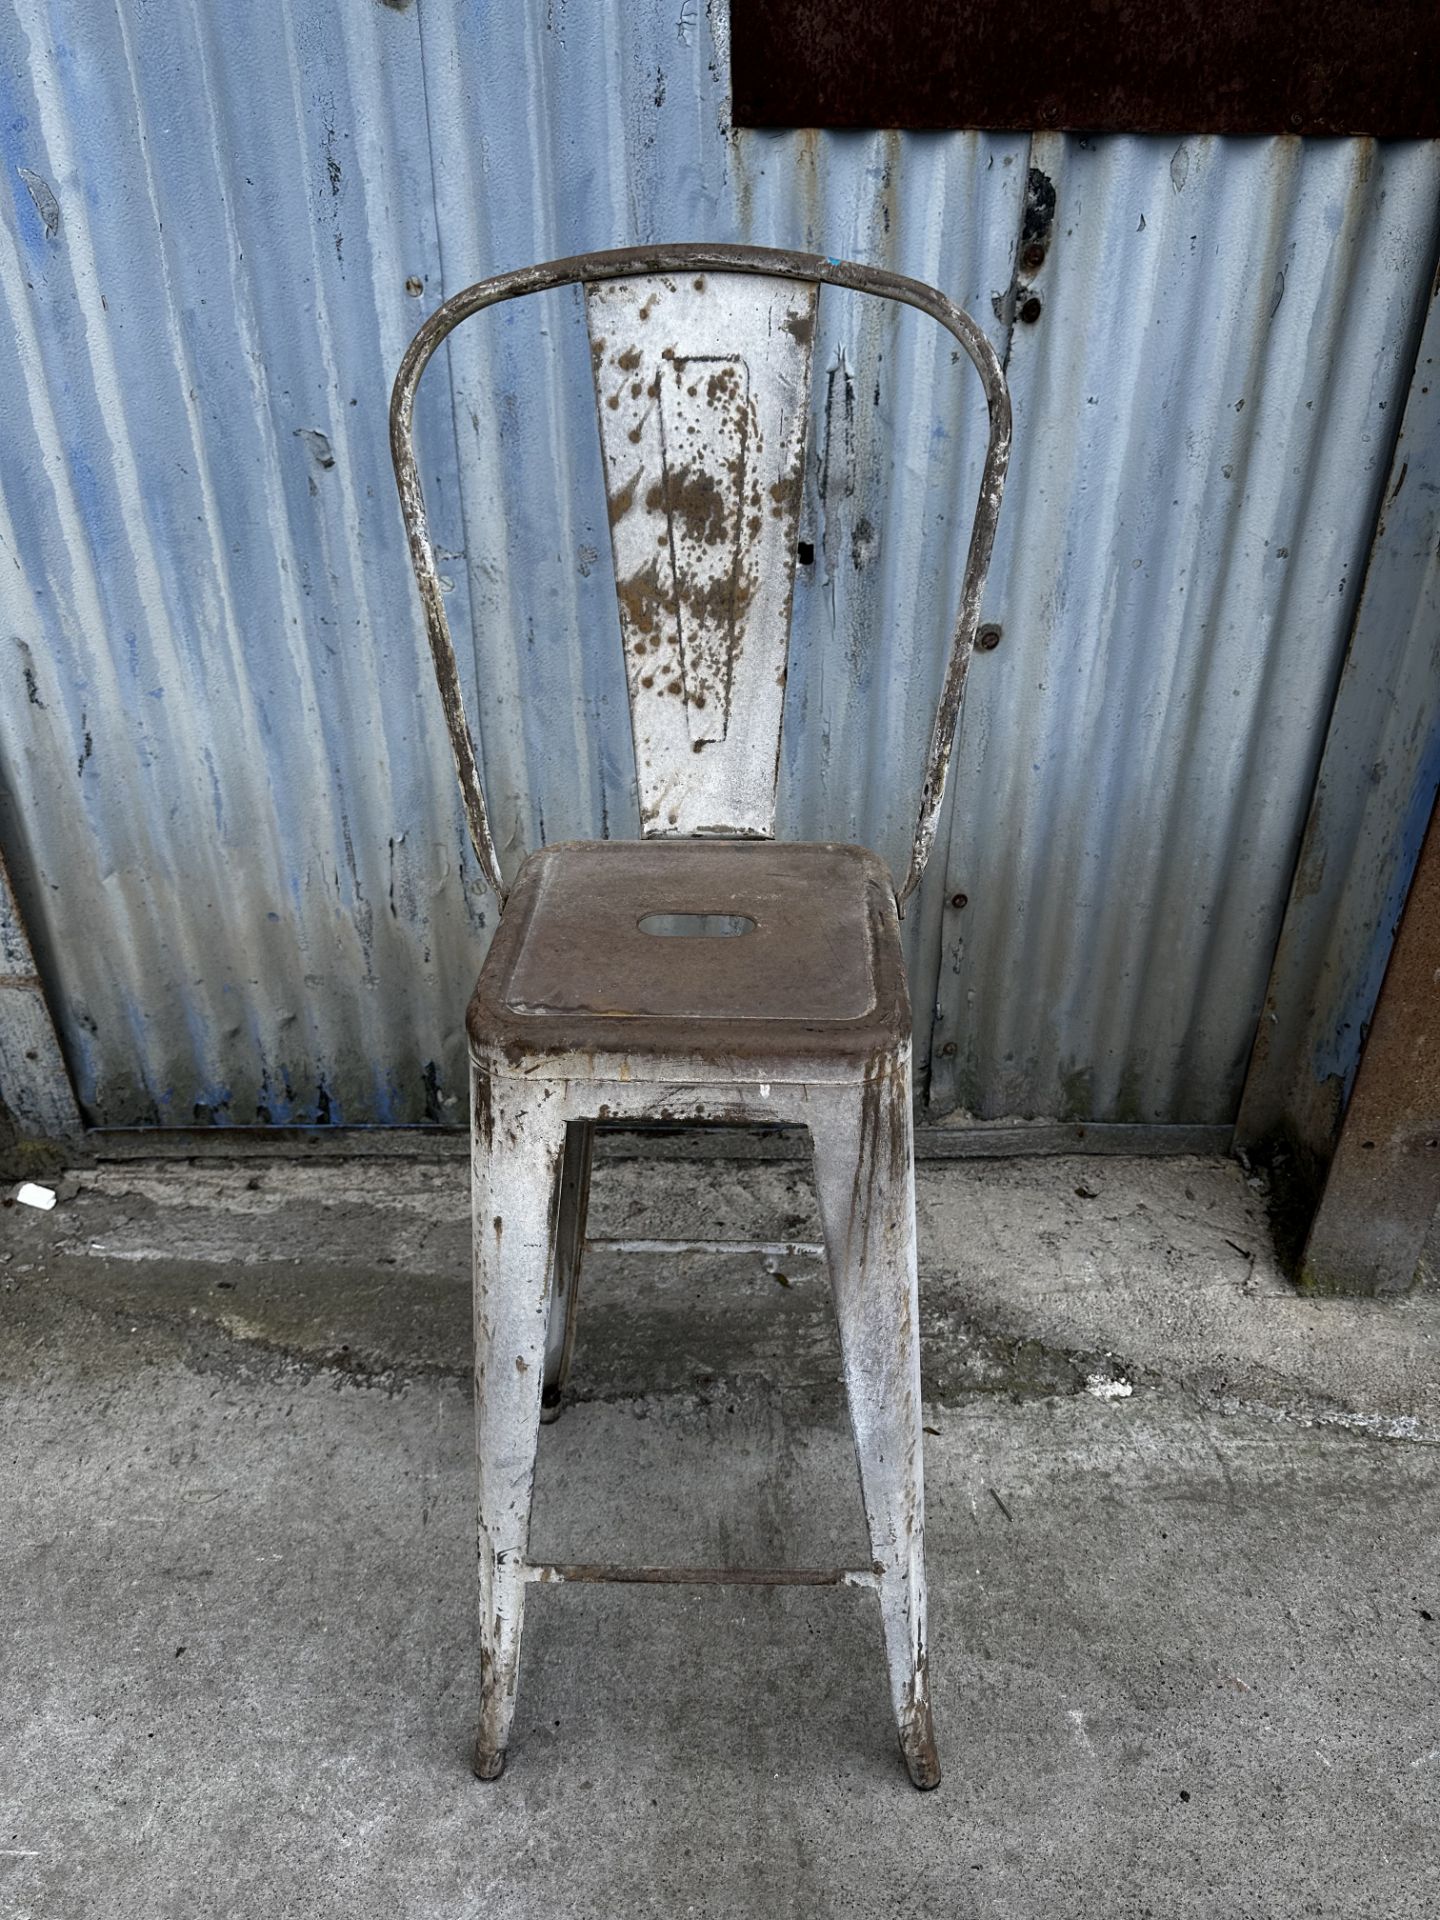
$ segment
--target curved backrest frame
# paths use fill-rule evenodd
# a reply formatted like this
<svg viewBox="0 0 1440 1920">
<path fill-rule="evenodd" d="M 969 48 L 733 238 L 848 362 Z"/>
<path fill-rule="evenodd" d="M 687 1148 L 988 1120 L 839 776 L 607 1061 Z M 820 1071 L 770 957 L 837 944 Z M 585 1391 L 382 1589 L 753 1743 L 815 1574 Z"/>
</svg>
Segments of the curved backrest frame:
<svg viewBox="0 0 1440 1920">
<path fill-rule="evenodd" d="M 909 866 L 896 898 L 902 907 L 918 883 L 933 844 L 998 518 L 1011 441 L 1011 410 L 1004 372 L 989 339 L 969 315 L 935 288 L 889 271 L 826 257 L 757 247 L 687 243 L 601 251 L 546 263 L 483 280 L 449 297 L 420 327 L 404 355 L 394 383 L 390 412 L 391 454 L 441 700 L 472 840 L 482 872 L 503 907 L 506 891 L 494 845 L 480 773 L 461 694 L 455 655 L 431 541 L 413 442 L 413 412 L 418 383 L 438 347 L 466 318 L 507 300 L 564 287 L 668 275 L 740 274 L 842 288 L 911 306 L 930 316 L 955 337 L 979 375 L 988 410 L 989 436 L 954 630 L 932 732 Z"/>
</svg>

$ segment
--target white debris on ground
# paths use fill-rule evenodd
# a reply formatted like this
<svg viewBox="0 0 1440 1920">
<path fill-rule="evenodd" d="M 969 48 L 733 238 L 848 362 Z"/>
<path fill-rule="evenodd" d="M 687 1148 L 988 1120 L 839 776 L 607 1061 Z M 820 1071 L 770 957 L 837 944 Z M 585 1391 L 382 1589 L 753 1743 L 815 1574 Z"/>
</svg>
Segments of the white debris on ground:
<svg viewBox="0 0 1440 1920">
<path fill-rule="evenodd" d="M 1087 1377 L 1084 1390 L 1095 1398 L 1105 1401 L 1112 1401 L 1128 1398 L 1134 1393 L 1133 1385 L 1128 1381 L 1093 1372 Z"/>
</svg>

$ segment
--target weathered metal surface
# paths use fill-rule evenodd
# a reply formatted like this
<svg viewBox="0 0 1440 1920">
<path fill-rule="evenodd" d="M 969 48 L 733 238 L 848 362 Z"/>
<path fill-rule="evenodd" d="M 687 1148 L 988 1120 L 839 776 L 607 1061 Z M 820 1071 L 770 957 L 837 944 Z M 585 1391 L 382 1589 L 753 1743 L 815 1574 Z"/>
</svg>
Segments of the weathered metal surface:
<svg viewBox="0 0 1440 1920">
<path fill-rule="evenodd" d="M 568 1563 L 549 1565 L 526 1565 L 527 1581 L 542 1584 L 622 1584 L 798 1586 L 829 1586 L 833 1585 L 878 1586 L 878 1575 L 875 1569 L 855 1569 L 660 1567 L 631 1566 L 603 1563 Z"/>
<path fill-rule="evenodd" d="M 1033 143 L 1031 211 L 1017 301 L 1039 301 L 1039 318 L 1015 325 L 1007 368 L 1016 418 L 1015 452 L 986 607 L 1004 640 L 973 663 L 954 775 L 955 809 L 943 888 L 931 891 L 941 955 L 930 1067 L 931 1106 L 980 1116 L 1220 1124 L 1234 1117 L 1365 569 L 1435 261 L 1440 149 L 1357 144 L 1083 141 L 1044 136 Z M 1396 576 L 1388 611 L 1403 632 L 1426 611 L 1422 569 Z M 1364 782 L 1334 789 L 1335 831 L 1364 812 Z M 1355 741 L 1358 761 L 1384 747 Z"/>
<path fill-rule="evenodd" d="M 607 494 L 635 749 L 642 832 L 649 834 L 769 834 L 774 826 L 774 763 L 786 666 L 795 556 L 791 551 L 818 284 L 872 296 L 924 313 L 951 334 L 978 374 L 986 406 L 988 434 L 953 630 L 930 735 L 912 847 L 898 898 L 902 908 L 921 878 L 937 829 L 966 673 L 972 653 L 1009 459 L 1012 417 L 1003 371 L 984 330 L 937 288 L 871 265 L 766 248 L 680 243 L 599 252 L 540 264 L 475 284 L 452 295 L 419 329 L 399 364 L 390 407 L 390 449 L 433 661 L 477 859 L 502 905 L 506 896 L 465 709 L 414 443 L 414 410 L 419 383 L 436 350 L 466 320 L 495 305 L 577 284 L 621 339 L 618 347 L 590 328 L 590 351 L 607 475 Z M 696 380 L 682 377 L 672 425 L 677 439 L 697 450 L 671 474 L 665 465 L 661 419 L 678 360 L 696 363 Z M 771 379 L 751 383 L 747 361 L 729 351 L 737 339 L 778 335 L 791 345 L 768 347 Z M 718 532 L 729 561 L 714 574 L 694 550 Z M 689 488 L 692 521 L 676 543 L 677 497 Z M 687 662 L 682 622 L 704 613 Z M 761 290 L 762 278 L 791 283 L 788 302 Z M 646 324 L 668 337 L 668 347 L 639 345 Z M 731 275 L 748 284 L 715 298 L 713 282 Z M 657 567 L 657 552 L 668 554 L 668 590 Z M 754 442 L 754 467 L 747 476 L 742 447 Z M 701 361 L 719 369 L 702 383 Z"/>
<path fill-rule="evenodd" d="M 568 1127 L 562 1160 L 556 1216 L 542 1388 L 542 1421 L 552 1421 L 557 1415 L 572 1363 L 583 1257 L 589 1241 L 586 1232 L 595 1130 L 589 1122 L 577 1122 Z"/>
<path fill-rule="evenodd" d="M 904 923 L 922 1078 L 940 982 L 936 1101 L 988 1114 L 1230 1121 L 1290 868 L 1247 851 L 1299 840 L 1343 627 L 1408 374 L 1401 349 L 1431 282 L 1440 176 L 1433 146 L 1105 139 L 1063 147 L 1065 176 L 1085 171 L 1083 220 L 1026 208 L 1027 136 L 734 132 L 724 5 L 283 5 L 73 10 L 62 31 L 36 0 L 2 0 L 0 380 L 9 403 L 0 448 L 0 833 L 86 1119 L 124 1125 L 460 1121 L 466 1088 L 460 1004 L 494 919 L 470 848 L 410 582 L 378 414 L 404 341 L 445 292 L 527 261 L 678 234 L 871 259 L 944 288 L 1005 352 L 1012 334 L 1025 373 L 1024 420 L 993 579 L 1007 581 L 1003 643 L 973 661 L 940 845 Z M 503 863 L 548 840 L 640 832 L 583 312 L 559 293 L 457 333 L 421 389 L 419 431 L 434 541 Z M 776 827 L 784 837 L 863 842 L 902 870 L 947 650 L 986 433 L 973 379 L 929 320 L 828 291 L 818 319 Z M 61 218 L 51 231 L 16 167 L 48 182 Z M 1022 230 L 1046 261 L 1011 287 Z M 1337 832 L 1366 790 L 1335 790 Z M 1002 1008 L 1005 1034 L 970 1045 Z"/>
<path fill-rule="evenodd" d="M 557 1213 L 567 1122 L 592 1118 L 579 1110 L 568 1114 L 552 1088 L 532 1089 L 476 1076 L 472 1169 L 474 1271 L 475 1428 L 478 1483 L 480 1722 L 474 1749 L 474 1768 L 480 1779 L 495 1779 L 503 1769 L 517 1694 L 536 1450 L 540 1422 Z"/>
<path fill-rule="evenodd" d="M 0 833 L 86 1119 L 165 1123 L 463 1118 L 463 1046 L 455 984 L 470 975 L 486 923 L 415 616 L 381 425 L 386 389 L 418 310 L 404 283 L 439 276 L 417 15 L 366 5 L 86 9 L 63 20 L 32 0 L 1 5 L 0 378 L 7 418 L 0 444 Z M 22 163 L 49 183 L 61 218 L 47 226 L 14 168 Z M 436 534 L 458 550 L 449 485 Z"/>
<path fill-rule="evenodd" d="M 1414 1285 L 1423 1246 L 1440 1204 L 1440 809 L 1437 805 L 1429 827 L 1369 1031 L 1319 1208 L 1310 1230 L 1301 1265 L 1301 1282 L 1323 1292 L 1400 1293 Z"/>
<path fill-rule="evenodd" d="M 871 889 L 885 878 L 858 849 L 706 846 L 657 849 L 640 843 L 599 842 L 549 848 L 536 857 L 542 866 L 529 920 L 504 992 L 506 1008 L 521 1014 L 723 1023 L 722 1044 L 733 1047 L 754 1021 L 844 1022 L 865 1018 L 876 1005 L 875 961 L 870 943 Z M 693 905 L 700 920 L 742 921 L 749 931 L 676 941 L 648 931 L 645 922 L 673 918 Z"/>
<path fill-rule="evenodd" d="M 803 1073 L 852 1075 L 856 1059 L 897 1043 L 911 1028 L 892 882 L 879 860 L 861 848 L 740 841 L 566 843 L 538 851 L 522 867 L 467 1015 L 473 1045 L 503 1045 L 526 1058 L 532 1077 L 564 1076 L 570 1055 L 586 1057 L 593 1075 L 606 1076 L 596 1062 L 614 1057 L 633 1073 L 641 1057 L 654 1057 L 653 1073 L 673 1079 L 676 1050 L 692 1055 L 702 1080 L 719 1064 L 782 1055 L 807 1062 Z M 648 913 L 694 906 L 740 915 L 754 923 L 743 936 L 675 941 L 645 933 L 638 924 Z"/>
<path fill-rule="evenodd" d="M 743 1068 L 723 1058 L 702 1059 L 682 1036 L 668 1055 L 624 1055 L 624 1017 L 611 1051 L 570 1055 L 564 1077 L 552 1076 L 553 1059 L 524 1056 L 505 1035 L 475 1037 L 472 1164 L 475 1267 L 476 1423 L 480 1502 L 481 1713 L 473 1763 L 480 1778 L 493 1781 L 504 1768 L 516 1698 L 527 1585 L 575 1580 L 874 1586 L 879 1599 L 892 1703 L 906 1766 L 916 1787 L 933 1788 L 940 1778 L 929 1692 L 923 1533 L 923 1456 L 909 1043 L 848 1061 L 848 1079 L 815 1078 L 814 1062 L 776 1055 Z M 604 1118 L 781 1120 L 809 1129 L 874 1570 L 654 1568 L 532 1563 L 528 1549 L 552 1262 L 567 1126 Z M 501 930 L 502 941 L 519 907 L 519 887 Z M 487 969 L 505 964 L 494 948 Z M 899 945 L 892 901 L 891 940 Z"/>
<path fill-rule="evenodd" d="M 8 1119 L 22 1134 L 41 1138 L 72 1136 L 80 1131 L 81 1122 L 27 935 L 18 910 L 4 858 L 0 854 L 0 1123 Z"/>
<path fill-rule="evenodd" d="M 1440 16 L 1428 0 L 1390 0 L 1364 8 L 1352 0 L 1205 0 L 1124 0 L 1080 9 L 1063 1 L 916 0 L 904 7 L 875 5 L 873 0 L 730 0 L 736 124 L 753 127 L 1038 128 L 1123 133 L 1368 134 L 1391 138 L 1440 137 Z"/>
<path fill-rule="evenodd" d="M 586 300 L 630 705 L 641 820 L 646 833 L 773 835 L 776 784 L 817 289 L 751 276 L 701 273 L 611 282 L 589 290 Z"/>
<path fill-rule="evenodd" d="M 1292 1153 L 1292 1172 L 1304 1182 L 1307 1168 L 1321 1173 L 1330 1158 L 1440 779 L 1440 298 L 1432 295 L 1408 399 L 1385 485 L 1381 511 L 1274 961 L 1236 1125 L 1238 1144 L 1263 1152 L 1280 1144 Z"/>
<path fill-rule="evenodd" d="M 614 1238 L 598 1236 L 587 1240 L 587 1246 L 607 1248 L 617 1253 L 634 1254 L 700 1254 L 714 1256 L 731 1256 L 748 1253 L 758 1255 L 772 1263 L 823 1257 L 823 1248 L 817 1243 L 791 1241 L 681 1240 Z"/>
</svg>

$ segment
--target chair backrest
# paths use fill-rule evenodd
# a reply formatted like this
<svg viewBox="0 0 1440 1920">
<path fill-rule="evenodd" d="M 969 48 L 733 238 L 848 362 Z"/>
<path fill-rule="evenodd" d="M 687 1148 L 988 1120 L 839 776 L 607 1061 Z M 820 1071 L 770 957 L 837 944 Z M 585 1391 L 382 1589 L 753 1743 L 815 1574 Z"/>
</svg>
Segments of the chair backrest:
<svg viewBox="0 0 1440 1920">
<path fill-rule="evenodd" d="M 1010 408 L 1003 372 L 988 339 L 971 318 L 935 289 L 885 271 L 817 256 L 742 246 L 670 245 L 589 254 L 497 276 L 454 294 L 417 331 L 396 376 L 390 415 L 391 451 L 438 682 L 471 833 L 482 870 L 503 904 L 505 893 L 463 702 L 413 447 L 413 408 L 419 380 L 440 342 L 464 319 L 500 301 L 579 283 L 585 294 L 643 835 L 772 837 L 815 322 L 820 286 L 832 285 L 917 307 L 953 333 L 980 376 L 988 408 L 989 437 L 957 616 L 930 745 L 909 869 L 897 896 L 902 906 L 918 881 L 933 840 L 999 509 L 1010 443 Z"/>
</svg>

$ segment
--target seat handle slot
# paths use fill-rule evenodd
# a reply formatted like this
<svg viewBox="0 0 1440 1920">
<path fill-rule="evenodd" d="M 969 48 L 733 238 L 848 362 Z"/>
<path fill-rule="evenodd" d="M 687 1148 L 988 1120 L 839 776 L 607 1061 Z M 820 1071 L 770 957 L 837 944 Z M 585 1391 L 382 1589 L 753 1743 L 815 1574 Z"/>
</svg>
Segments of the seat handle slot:
<svg viewBox="0 0 1440 1920">
<path fill-rule="evenodd" d="M 757 922 L 745 914 L 672 912 L 646 914 L 637 921 L 639 929 L 646 934 L 664 937 L 719 938 L 742 936 L 755 931 Z"/>
</svg>

